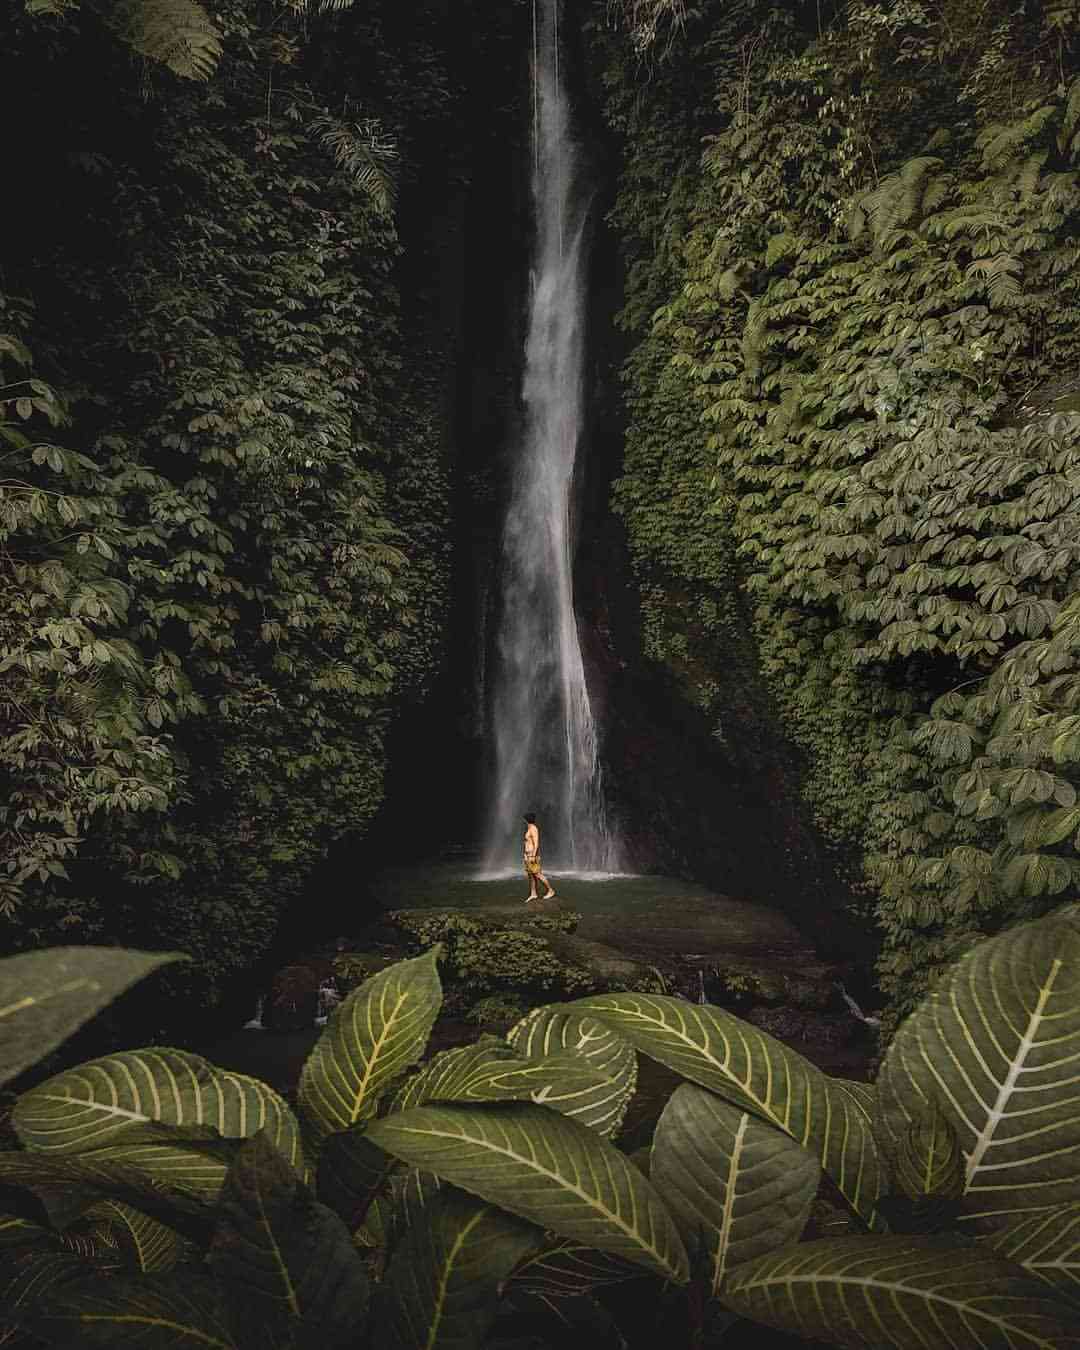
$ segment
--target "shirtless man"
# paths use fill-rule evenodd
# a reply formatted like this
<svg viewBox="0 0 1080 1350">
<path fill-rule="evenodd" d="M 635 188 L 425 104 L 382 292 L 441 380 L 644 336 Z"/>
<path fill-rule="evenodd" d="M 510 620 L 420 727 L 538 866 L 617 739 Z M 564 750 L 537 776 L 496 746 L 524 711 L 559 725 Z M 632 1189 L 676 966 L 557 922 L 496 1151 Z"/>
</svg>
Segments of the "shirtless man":
<svg viewBox="0 0 1080 1350">
<path fill-rule="evenodd" d="M 524 867 L 530 883 L 530 893 L 524 902 L 527 904 L 539 898 L 547 899 L 555 896 L 555 892 L 550 883 L 541 870 L 541 862 L 539 844 L 539 832 L 534 814 L 530 813 L 524 816 L 526 827 L 524 838 Z M 543 897 L 538 896 L 537 887 L 538 880 L 544 884 L 547 890 Z"/>
</svg>

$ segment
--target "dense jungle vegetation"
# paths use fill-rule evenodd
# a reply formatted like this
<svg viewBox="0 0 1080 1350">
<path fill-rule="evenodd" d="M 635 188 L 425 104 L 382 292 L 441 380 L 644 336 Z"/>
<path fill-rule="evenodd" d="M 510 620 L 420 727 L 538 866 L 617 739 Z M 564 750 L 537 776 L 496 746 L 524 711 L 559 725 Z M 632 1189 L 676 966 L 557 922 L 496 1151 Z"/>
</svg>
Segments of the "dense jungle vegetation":
<svg viewBox="0 0 1080 1350">
<path fill-rule="evenodd" d="M 879 975 L 894 1016 L 909 1011 L 938 972 L 982 934 L 1052 909 L 1077 893 L 1080 597 L 1080 419 L 1077 311 L 1080 8 L 1070 2 L 1024 5 L 953 0 L 777 6 L 746 2 L 639 6 L 636 50 L 601 21 L 590 31 L 598 89 L 624 159 L 611 223 L 625 255 L 627 457 L 615 492 L 641 585 L 648 653 L 669 666 L 724 740 L 740 734 L 734 710 L 764 681 L 781 726 L 804 752 L 803 794 L 885 936 Z"/>
</svg>

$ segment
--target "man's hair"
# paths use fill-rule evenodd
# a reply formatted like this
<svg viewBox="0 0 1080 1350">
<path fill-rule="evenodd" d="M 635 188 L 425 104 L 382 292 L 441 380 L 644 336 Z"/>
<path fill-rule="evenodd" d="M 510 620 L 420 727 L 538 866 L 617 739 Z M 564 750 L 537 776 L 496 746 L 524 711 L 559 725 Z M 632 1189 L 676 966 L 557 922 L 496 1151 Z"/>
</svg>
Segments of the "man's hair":
<svg viewBox="0 0 1080 1350">
<path fill-rule="evenodd" d="M 524 818 L 525 822 L 530 825 L 535 825 L 536 821 L 536 816 L 532 813 L 525 813 Z"/>
</svg>

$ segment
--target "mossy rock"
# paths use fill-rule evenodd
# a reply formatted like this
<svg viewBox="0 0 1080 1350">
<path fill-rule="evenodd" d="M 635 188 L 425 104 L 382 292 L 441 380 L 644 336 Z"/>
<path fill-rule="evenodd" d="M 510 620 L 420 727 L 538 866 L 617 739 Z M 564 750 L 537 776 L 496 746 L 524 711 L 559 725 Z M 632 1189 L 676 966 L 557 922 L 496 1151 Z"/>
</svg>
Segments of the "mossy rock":
<svg viewBox="0 0 1080 1350">
<path fill-rule="evenodd" d="M 550 934 L 548 941 L 553 951 L 567 966 L 584 971 L 596 992 L 619 991 L 662 992 L 665 984 L 655 969 L 645 963 L 635 960 L 613 947 L 568 934 Z"/>
<path fill-rule="evenodd" d="M 723 1006 L 742 1007 L 761 1004 L 773 1006 L 781 1005 L 811 1011 L 824 1011 L 834 1000 L 834 986 L 823 969 L 820 977 L 744 962 L 730 962 L 703 972 L 709 998 Z"/>
<path fill-rule="evenodd" d="M 557 896 L 547 900 L 539 899 L 528 904 L 520 903 L 512 905 L 502 904 L 485 907 L 484 913 L 494 922 L 510 928 L 567 933 L 575 932 L 581 920 L 581 914 L 568 906 Z"/>
<path fill-rule="evenodd" d="M 498 919 L 492 919 L 456 910 L 438 910 L 418 908 L 389 911 L 386 917 L 389 922 L 409 944 L 425 949 L 439 942 L 450 943 L 459 936 L 474 936 L 500 929 L 504 926 Z"/>
</svg>

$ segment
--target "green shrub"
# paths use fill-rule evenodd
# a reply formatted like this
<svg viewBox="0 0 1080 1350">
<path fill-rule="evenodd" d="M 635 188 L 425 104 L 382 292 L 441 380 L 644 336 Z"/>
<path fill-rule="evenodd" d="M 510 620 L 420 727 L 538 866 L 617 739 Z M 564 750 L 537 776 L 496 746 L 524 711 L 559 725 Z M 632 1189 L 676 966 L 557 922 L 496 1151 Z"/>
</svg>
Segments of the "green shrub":
<svg viewBox="0 0 1080 1350">
<path fill-rule="evenodd" d="M 438 947 L 368 979 L 334 1012 L 301 1073 L 295 1111 L 264 1084 L 163 1046 L 120 1053 L 59 1074 L 19 1095 L 10 1118 L 19 1146 L 0 1153 L 1 1231 L 6 1261 L 0 1321 L 47 1344 L 127 1345 L 133 1332 L 167 1346 L 198 1342 L 229 1350 L 283 1343 L 338 1347 L 483 1345 L 505 1309 L 529 1307 L 538 1345 L 563 1345 L 566 1321 L 587 1309 L 593 1332 L 640 1333 L 644 1306 L 685 1297 L 690 1344 L 700 1344 L 704 1326 L 737 1316 L 852 1350 L 1011 1347 L 1063 1350 L 1080 1344 L 1080 1286 L 1073 1233 L 1080 1208 L 1080 1118 L 1071 1107 L 1074 1064 L 1080 1056 L 1080 906 L 980 943 L 898 1031 L 875 1086 L 829 1077 L 771 1037 L 721 1009 L 660 995 L 611 993 L 533 1010 L 507 1033 L 435 1055 L 415 1071 L 442 1003 Z M 1 1088 L 134 982 L 178 956 L 71 947 L 0 960 Z M 630 1159 L 615 1143 L 636 1083 L 636 1053 L 647 1053 L 683 1079 L 662 1108 L 650 1149 Z M 614 1287 L 643 1282 L 625 1304 Z"/>
<path fill-rule="evenodd" d="M 438 943 L 445 947 L 448 994 L 458 1008 L 483 996 L 511 991 L 541 1003 L 545 997 L 574 997 L 598 987 L 594 977 L 573 963 L 561 961 L 542 934 L 506 926 L 488 919 L 478 919 L 460 911 L 397 910 L 387 917 L 406 933 L 419 951 Z M 576 926 L 577 916 L 554 915 L 547 931 L 565 932 L 567 921 Z"/>
<path fill-rule="evenodd" d="M 503 1026 L 507 1028 L 521 1019 L 526 1010 L 521 1001 L 509 994 L 494 994 L 485 996 L 470 1008 L 466 1014 L 466 1020 L 481 1026 Z"/>
</svg>

